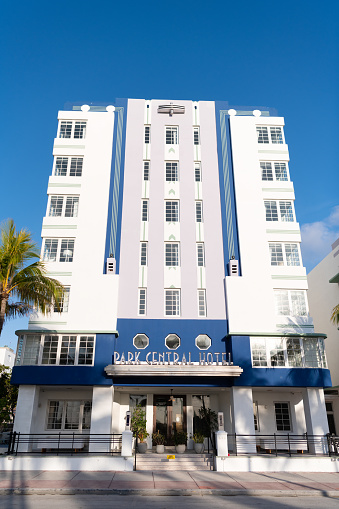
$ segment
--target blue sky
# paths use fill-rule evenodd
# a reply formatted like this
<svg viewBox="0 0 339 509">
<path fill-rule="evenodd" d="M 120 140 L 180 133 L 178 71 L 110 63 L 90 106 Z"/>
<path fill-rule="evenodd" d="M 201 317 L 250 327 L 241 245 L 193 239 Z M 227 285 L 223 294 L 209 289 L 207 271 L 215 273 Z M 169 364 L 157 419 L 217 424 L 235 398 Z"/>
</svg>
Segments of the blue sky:
<svg viewBox="0 0 339 509">
<path fill-rule="evenodd" d="M 57 112 L 67 101 L 96 102 L 102 101 L 113 102 L 116 97 L 208 100 L 226 100 L 235 105 L 272 106 L 286 119 L 285 135 L 290 149 L 290 170 L 295 187 L 297 219 L 301 225 L 304 242 L 303 251 L 304 263 L 309 270 L 331 250 L 330 244 L 339 236 L 338 161 L 338 123 L 339 41 L 337 28 L 339 9 L 339 1 L 286 0 L 282 2 L 244 0 L 202 1 L 198 0 L 129 2 L 60 0 L 56 3 L 38 0 L 13 2 L 6 0 L 2 3 L 0 66 L 2 95 L 0 137 L 2 144 L 0 219 L 13 217 L 18 227 L 27 227 L 39 244 L 42 219 L 46 209 L 46 188 L 52 165 L 52 148 L 57 126 Z M 27 319 L 6 324 L 0 343 L 15 346 L 14 329 L 26 327 Z"/>
</svg>

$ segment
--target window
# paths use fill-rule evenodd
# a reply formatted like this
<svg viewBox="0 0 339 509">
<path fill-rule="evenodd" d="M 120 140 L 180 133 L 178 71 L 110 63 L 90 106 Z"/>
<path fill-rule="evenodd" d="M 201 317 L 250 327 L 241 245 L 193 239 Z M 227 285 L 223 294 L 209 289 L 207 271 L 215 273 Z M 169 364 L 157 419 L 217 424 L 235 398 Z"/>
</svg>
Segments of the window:
<svg viewBox="0 0 339 509">
<path fill-rule="evenodd" d="M 17 360 L 17 365 L 35 365 L 40 363 L 43 365 L 93 365 L 94 351 L 95 336 L 59 335 L 47 335 L 27 335 L 22 347 L 22 360 Z"/>
<path fill-rule="evenodd" d="M 142 200 L 142 221 L 148 221 L 148 200 Z"/>
<path fill-rule="evenodd" d="M 254 402 L 253 403 L 253 409 L 254 421 L 254 425 L 255 431 L 259 431 L 260 430 L 259 425 L 259 419 L 258 406 L 258 402 L 256 401 Z"/>
<path fill-rule="evenodd" d="M 22 365 L 34 365 L 38 364 L 40 349 L 41 339 L 41 335 L 30 335 L 26 337 L 24 349 L 22 357 Z"/>
<path fill-rule="evenodd" d="M 166 162 L 166 181 L 169 182 L 174 182 L 179 180 L 178 175 L 178 163 L 176 162 Z"/>
<path fill-rule="evenodd" d="M 201 163 L 199 162 L 197 163 L 195 163 L 195 182 L 201 182 L 202 180 L 202 176 Z"/>
<path fill-rule="evenodd" d="M 211 344 L 211 338 L 205 334 L 200 334 L 202 335 L 197 336 L 195 340 L 196 346 L 201 350 L 206 350 L 210 348 Z"/>
<path fill-rule="evenodd" d="M 173 144 L 178 144 L 178 127 L 176 126 L 166 126 L 165 133 L 165 138 L 166 144 L 175 145 Z"/>
<path fill-rule="evenodd" d="M 180 290 L 165 290 L 165 315 L 168 316 L 179 316 L 180 314 Z"/>
<path fill-rule="evenodd" d="M 56 261 L 57 257 L 58 243 L 58 239 L 45 239 L 44 243 L 43 256 L 42 256 L 44 261 Z"/>
<path fill-rule="evenodd" d="M 62 239 L 61 242 L 60 256 L 59 261 L 62 262 L 73 262 L 74 246 L 74 239 Z"/>
<path fill-rule="evenodd" d="M 279 202 L 271 200 L 265 200 L 264 204 L 266 213 L 266 221 L 277 221 L 290 222 L 294 222 L 293 206 L 291 201 L 279 201 Z M 278 207 L 277 205 L 278 202 Z"/>
<path fill-rule="evenodd" d="M 196 222 L 201 223 L 203 220 L 202 205 L 202 201 L 196 201 L 195 203 L 196 221 Z"/>
<path fill-rule="evenodd" d="M 70 287 L 64 287 L 63 295 L 62 296 L 58 301 L 57 305 L 54 306 L 54 312 L 63 313 L 69 312 L 68 311 L 69 305 L 69 301 Z"/>
<path fill-rule="evenodd" d="M 61 344 L 60 359 L 59 364 L 62 365 L 74 365 L 75 363 L 76 350 L 77 342 L 77 336 L 62 336 Z"/>
<path fill-rule="evenodd" d="M 204 243 L 197 243 L 197 265 L 198 267 L 202 267 L 205 266 L 204 247 Z"/>
<path fill-rule="evenodd" d="M 197 127 L 193 127 L 193 133 L 194 145 L 200 145 L 200 129 L 197 125 Z"/>
<path fill-rule="evenodd" d="M 280 127 L 270 127 L 270 131 L 271 139 L 272 144 L 283 144 L 283 139 L 282 128 Z"/>
<path fill-rule="evenodd" d="M 94 350 L 94 336 L 80 336 L 79 345 L 78 365 L 91 365 L 93 364 Z"/>
<path fill-rule="evenodd" d="M 275 409 L 276 427 L 277 431 L 292 431 L 290 415 L 289 403 L 287 402 L 279 402 L 274 404 L 275 405 Z"/>
<path fill-rule="evenodd" d="M 144 131 L 144 142 L 145 144 L 149 144 L 150 142 L 150 126 L 145 126 Z"/>
<path fill-rule="evenodd" d="M 168 349 L 173 350 L 177 349 L 180 345 L 180 337 L 175 334 L 169 334 L 165 339 L 165 344 Z"/>
<path fill-rule="evenodd" d="M 59 133 L 58 138 L 68 138 L 81 139 L 85 138 L 86 134 L 86 121 L 60 121 Z"/>
<path fill-rule="evenodd" d="M 282 127 L 271 126 L 271 127 L 262 126 L 258 126 L 256 127 L 257 135 L 257 139 L 258 143 L 263 144 L 270 144 L 268 143 L 277 144 L 283 144 L 284 142 L 283 135 L 283 131 Z"/>
<path fill-rule="evenodd" d="M 166 243 L 165 246 L 165 266 L 170 267 L 179 266 L 179 244 L 177 243 Z"/>
<path fill-rule="evenodd" d="M 57 360 L 58 348 L 58 344 L 59 338 L 56 334 L 56 336 L 46 335 L 44 338 L 44 343 L 43 348 L 42 359 L 41 363 L 44 364 L 56 364 Z"/>
<path fill-rule="evenodd" d="M 63 205 L 63 201 L 64 197 L 62 196 L 51 196 L 50 201 L 49 214 L 47 214 L 51 217 L 63 216 L 62 215 Z"/>
<path fill-rule="evenodd" d="M 138 306 L 138 314 L 141 315 L 146 315 L 146 288 L 141 288 L 139 289 Z"/>
<path fill-rule="evenodd" d="M 302 316 L 307 316 L 306 299 L 304 290 L 275 290 L 274 292 L 275 296 L 276 312 L 279 315 Z"/>
<path fill-rule="evenodd" d="M 133 339 L 133 345 L 138 349 L 145 349 L 149 344 L 149 339 L 147 335 L 143 334 L 137 334 Z"/>
<path fill-rule="evenodd" d="M 261 337 L 252 337 L 251 341 L 252 367 L 265 367 L 274 368 L 279 367 L 302 368 L 326 368 L 327 366 L 323 338 L 279 337 L 271 337 L 267 338 Z"/>
<path fill-rule="evenodd" d="M 150 179 L 150 162 L 148 161 L 144 161 L 143 174 L 143 180 L 145 181 L 149 181 Z"/>
<path fill-rule="evenodd" d="M 266 221 L 278 221 L 277 203 L 274 201 L 265 201 L 266 219 Z"/>
<path fill-rule="evenodd" d="M 65 213 L 65 217 L 77 217 L 78 213 L 79 197 L 73 196 L 66 197 Z"/>
<path fill-rule="evenodd" d="M 289 179 L 287 170 L 287 166 L 285 162 L 265 162 L 261 161 L 260 164 L 262 179 L 264 181 L 274 181 L 272 180 L 281 181 L 288 181 Z M 274 167 L 274 172 L 272 171 Z"/>
<path fill-rule="evenodd" d="M 62 217 L 60 216 L 69 217 L 77 217 L 78 213 L 78 209 L 79 197 L 75 196 L 69 196 L 64 200 L 65 196 L 51 196 L 50 199 L 49 213 L 47 214 L 51 217 Z"/>
<path fill-rule="evenodd" d="M 48 402 L 47 419 L 47 430 L 82 430 L 90 428 L 91 412 L 91 408 L 92 406 L 91 401 L 80 401 L 72 400 L 68 401 L 52 400 Z"/>
<path fill-rule="evenodd" d="M 73 176 L 80 177 L 82 174 L 83 161 L 83 157 L 71 157 L 73 158 L 65 157 L 59 157 L 59 156 L 55 158 L 54 171 L 54 176 Z"/>
<path fill-rule="evenodd" d="M 179 220 L 179 202 L 177 201 L 166 201 L 165 204 L 165 214 L 166 222 L 178 222 Z"/>
<path fill-rule="evenodd" d="M 272 266 L 300 266 L 300 262 L 299 249 L 298 244 L 294 243 L 269 243 L 270 257 Z"/>
<path fill-rule="evenodd" d="M 141 242 L 140 245 L 140 265 L 142 266 L 146 266 L 147 264 L 147 242 Z"/>
<path fill-rule="evenodd" d="M 198 290 L 198 315 L 204 317 L 206 316 L 206 291 L 204 290 Z"/>
</svg>

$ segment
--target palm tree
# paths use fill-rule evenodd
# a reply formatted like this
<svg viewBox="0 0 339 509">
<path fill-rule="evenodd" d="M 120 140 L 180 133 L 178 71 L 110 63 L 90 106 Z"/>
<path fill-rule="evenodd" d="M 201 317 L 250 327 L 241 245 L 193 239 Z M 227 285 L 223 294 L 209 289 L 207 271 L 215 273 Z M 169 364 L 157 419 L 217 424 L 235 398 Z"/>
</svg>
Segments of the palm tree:
<svg viewBox="0 0 339 509">
<path fill-rule="evenodd" d="M 334 325 L 339 325 L 339 304 L 335 306 L 332 311 L 331 320 Z"/>
<path fill-rule="evenodd" d="M 49 312 L 53 304 L 57 307 L 63 295 L 64 287 L 60 282 L 47 276 L 44 263 L 40 260 L 39 251 L 29 232 L 24 229 L 17 231 L 13 220 L 9 220 L 0 226 L 0 335 L 6 319 L 17 316 L 27 316 L 34 308 L 43 313 Z M 39 259 L 27 266 L 27 262 L 35 258 Z"/>
</svg>

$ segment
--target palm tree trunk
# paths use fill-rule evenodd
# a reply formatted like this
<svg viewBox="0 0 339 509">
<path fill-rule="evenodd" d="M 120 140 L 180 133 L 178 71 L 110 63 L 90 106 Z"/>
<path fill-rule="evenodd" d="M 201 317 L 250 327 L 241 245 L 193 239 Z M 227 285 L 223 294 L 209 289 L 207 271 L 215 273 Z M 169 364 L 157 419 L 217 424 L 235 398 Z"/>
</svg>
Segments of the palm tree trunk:
<svg viewBox="0 0 339 509">
<path fill-rule="evenodd" d="M 8 298 L 9 297 L 5 294 L 2 294 L 0 297 L 0 336 L 2 331 L 5 319 L 6 309 Z"/>
</svg>

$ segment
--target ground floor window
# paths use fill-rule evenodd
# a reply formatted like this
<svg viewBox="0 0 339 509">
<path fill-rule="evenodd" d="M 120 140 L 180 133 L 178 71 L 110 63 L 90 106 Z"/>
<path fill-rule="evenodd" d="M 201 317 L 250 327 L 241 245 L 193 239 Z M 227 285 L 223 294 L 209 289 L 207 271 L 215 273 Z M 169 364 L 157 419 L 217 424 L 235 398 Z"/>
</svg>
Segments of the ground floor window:
<svg viewBox="0 0 339 509">
<path fill-rule="evenodd" d="M 275 412 L 276 424 L 277 431 L 292 431 L 289 403 L 287 402 L 277 402 L 275 403 L 274 404 L 275 408 Z"/>
<path fill-rule="evenodd" d="M 207 431 L 203 415 L 205 410 L 210 411 L 211 410 L 210 403 L 210 395 L 192 395 L 193 417 L 193 433 L 201 433 L 208 437 L 208 429 Z"/>
<path fill-rule="evenodd" d="M 50 400 L 48 404 L 47 423 L 47 430 L 80 430 L 90 429 L 91 413 L 92 404 L 91 401 L 69 400 Z"/>
</svg>

